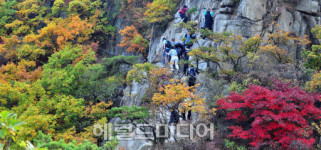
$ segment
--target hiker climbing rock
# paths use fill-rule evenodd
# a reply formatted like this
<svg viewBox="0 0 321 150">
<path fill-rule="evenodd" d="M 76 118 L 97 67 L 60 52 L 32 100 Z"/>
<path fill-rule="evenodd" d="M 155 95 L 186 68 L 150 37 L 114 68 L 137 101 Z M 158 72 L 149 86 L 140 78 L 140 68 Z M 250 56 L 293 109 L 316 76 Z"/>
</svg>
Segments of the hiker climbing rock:
<svg viewBox="0 0 321 150">
<path fill-rule="evenodd" d="M 178 42 L 176 43 L 175 44 L 175 48 L 177 51 L 179 59 L 184 58 L 186 54 L 186 49 L 185 51 L 184 44 L 179 42 Z"/>
<path fill-rule="evenodd" d="M 163 50 L 164 48 L 163 54 L 163 58 L 162 62 L 165 67 L 166 65 L 169 61 L 169 59 L 167 55 L 167 52 L 168 54 L 172 46 L 170 41 L 169 41 L 165 38 L 163 38 Z"/>
<path fill-rule="evenodd" d="M 182 18 L 184 23 L 188 22 L 187 21 L 187 17 L 186 13 L 188 9 L 186 5 L 185 5 L 179 9 L 179 13 L 181 18 Z"/>
<path fill-rule="evenodd" d="M 196 79 L 196 75 L 199 74 L 198 70 L 194 68 L 194 66 L 192 63 L 187 73 L 188 76 L 189 74 L 188 86 L 195 86 Z"/>
<path fill-rule="evenodd" d="M 206 29 L 206 28 L 210 30 L 214 29 L 213 28 L 213 24 L 214 20 L 213 18 L 214 14 L 212 8 L 210 8 L 204 12 L 205 21 L 202 28 Z"/>
<path fill-rule="evenodd" d="M 173 122 L 174 126 L 176 126 L 179 122 L 179 115 L 175 108 L 171 107 L 170 109 L 169 107 L 169 111 L 171 112 L 169 123 L 170 126 Z"/>
<path fill-rule="evenodd" d="M 184 40 L 185 48 L 190 49 L 192 47 L 193 43 L 191 40 L 196 38 L 195 34 L 191 34 L 190 30 L 188 33 L 184 35 L 185 41 Z"/>
<path fill-rule="evenodd" d="M 174 70 L 173 65 L 175 65 L 175 69 L 178 70 L 179 70 L 179 65 L 178 64 L 179 60 L 177 51 L 175 51 L 177 50 L 173 48 L 169 51 L 168 56 L 170 56 L 170 64 L 171 70 Z"/>
</svg>

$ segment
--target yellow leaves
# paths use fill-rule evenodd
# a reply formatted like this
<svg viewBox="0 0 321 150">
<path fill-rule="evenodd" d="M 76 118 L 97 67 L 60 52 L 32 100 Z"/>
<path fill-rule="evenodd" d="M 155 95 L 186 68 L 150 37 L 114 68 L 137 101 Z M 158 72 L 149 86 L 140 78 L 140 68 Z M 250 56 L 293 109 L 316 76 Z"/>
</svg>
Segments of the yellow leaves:
<svg viewBox="0 0 321 150">
<path fill-rule="evenodd" d="M 318 39 L 321 39 L 321 25 L 318 25 L 312 29 L 311 32 L 315 34 Z"/>
<path fill-rule="evenodd" d="M 312 92 L 321 91 L 321 70 L 320 72 L 316 72 L 312 77 L 311 81 L 307 82 L 306 85 L 306 89 Z"/>
<path fill-rule="evenodd" d="M 108 103 L 105 102 L 101 102 L 94 105 L 91 103 L 90 102 L 90 106 L 87 106 L 85 111 L 85 115 L 86 117 L 96 119 L 101 118 L 107 115 L 109 111 L 108 108 L 109 108 L 114 104 L 110 101 L 106 102 Z"/>
<path fill-rule="evenodd" d="M 175 79 L 171 79 L 169 84 L 165 85 L 165 86 L 160 88 L 158 93 L 155 93 L 152 99 L 153 101 L 156 105 L 169 106 L 176 106 L 181 105 L 183 109 L 188 110 L 192 109 L 191 110 L 195 112 L 205 113 L 206 111 L 204 104 L 204 98 L 201 98 L 201 93 L 200 95 L 194 94 L 195 92 L 195 87 L 190 87 L 186 85 L 188 84 L 181 82 L 183 81 L 175 81 Z"/>
<path fill-rule="evenodd" d="M 287 50 L 279 48 L 278 46 L 270 44 L 264 46 L 260 46 L 260 49 L 263 51 L 260 51 L 260 53 L 265 52 L 267 52 L 273 55 L 276 59 L 280 61 L 280 62 L 287 63 L 291 61 L 291 59 L 287 54 Z"/>
<path fill-rule="evenodd" d="M 282 46 L 287 46 L 288 48 L 291 47 L 299 45 L 306 45 L 310 43 L 310 42 L 307 36 L 306 35 L 301 37 L 296 37 L 295 33 L 293 33 L 282 31 L 278 31 L 276 32 L 268 35 L 267 43 L 269 44 L 260 47 L 260 48 L 263 52 L 267 52 L 274 56 L 279 62 L 283 63 L 287 63 L 293 60 L 288 56 L 289 51 L 285 49 L 279 48 Z"/>
<path fill-rule="evenodd" d="M 12 22 L 13 23 L 7 24 L 4 26 L 7 28 L 15 28 L 23 24 L 23 22 L 19 20 L 16 20 Z"/>
<path fill-rule="evenodd" d="M 31 43 L 35 43 L 38 47 L 45 48 L 49 49 L 51 51 L 47 52 L 50 54 L 61 49 L 68 44 L 76 42 L 76 43 L 80 44 L 86 41 L 91 37 L 88 36 L 94 32 L 93 29 L 94 24 L 90 23 L 85 19 L 86 20 L 81 20 L 79 16 L 72 16 L 66 19 L 57 19 L 50 22 L 47 21 L 48 25 L 40 30 L 37 35 L 32 34 L 25 37 L 25 42 Z"/>
<path fill-rule="evenodd" d="M 166 22 L 171 19 L 172 19 L 172 11 L 173 11 L 175 7 L 175 2 L 174 4 L 173 0 L 154 0 L 153 2 L 148 4 L 147 6 L 148 8 L 145 12 L 144 14 L 149 22 L 154 23 L 162 23 Z"/>
</svg>

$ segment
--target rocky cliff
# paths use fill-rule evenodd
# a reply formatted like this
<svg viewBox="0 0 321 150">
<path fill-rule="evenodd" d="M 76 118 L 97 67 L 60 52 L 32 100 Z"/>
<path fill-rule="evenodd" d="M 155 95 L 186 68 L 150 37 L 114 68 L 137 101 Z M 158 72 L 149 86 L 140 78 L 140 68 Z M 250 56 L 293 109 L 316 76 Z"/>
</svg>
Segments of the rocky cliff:
<svg viewBox="0 0 321 150">
<path fill-rule="evenodd" d="M 198 28 L 200 28 L 204 20 L 203 12 L 209 7 L 214 8 L 215 16 L 213 27 L 213 32 L 221 33 L 226 31 L 247 38 L 259 35 L 266 39 L 268 34 L 274 33 L 278 30 L 288 31 L 292 34 L 299 36 L 308 35 L 309 38 L 314 44 L 319 42 L 310 32 L 312 28 L 321 23 L 320 13 L 320 8 L 321 0 L 185 0 L 182 4 L 186 5 L 190 8 L 197 7 L 197 12 L 189 16 L 189 21 L 194 21 L 198 23 Z M 152 40 L 151 46 L 148 57 L 148 61 L 154 64 L 161 65 L 162 55 L 162 38 L 165 37 L 169 39 L 175 38 L 178 42 L 189 31 L 176 25 L 182 21 L 182 20 L 177 12 L 173 21 L 171 21 L 163 34 L 155 37 Z M 280 65 L 274 57 L 266 55 L 262 55 L 256 62 L 256 67 L 250 66 L 247 58 L 243 58 L 241 64 L 244 72 L 250 72 L 254 70 L 258 70 L 266 72 L 271 72 L 271 74 L 276 76 L 282 74 L 282 76 L 287 76 L 287 78 L 294 78 L 296 68 L 292 66 L 289 68 L 284 65 Z M 141 85 L 137 83 L 132 83 L 133 86 L 127 87 L 124 91 L 124 96 L 122 100 L 122 105 L 128 106 L 135 105 L 140 105 L 140 100 L 148 87 L 148 85 Z M 197 82 L 201 84 L 198 91 L 205 91 L 205 96 L 214 96 L 210 94 L 215 90 L 215 85 L 212 86 L 213 89 L 209 88 L 211 85 L 207 85 L 209 82 L 206 76 L 201 75 Z M 292 58 L 294 64 L 302 60 L 301 52 L 304 47 L 300 46 L 288 47 L 290 57 Z M 135 145 L 135 141 L 125 142 L 127 141 L 122 141 L 120 145 L 122 147 L 129 148 Z M 203 45 L 215 45 L 214 41 L 200 39 L 197 43 L 201 43 Z M 221 65 L 224 69 L 230 69 L 234 67 L 227 63 L 222 62 Z M 204 71 L 208 65 L 205 62 L 201 62 L 198 67 Z M 144 142 L 140 141 L 138 145 L 150 145 L 150 143 L 146 141 Z M 199 44 L 194 44 L 192 48 L 198 48 Z M 222 86 L 222 90 L 228 90 L 228 87 Z M 215 65 L 209 65 L 215 69 Z"/>
<path fill-rule="evenodd" d="M 237 35 L 241 35 L 242 37 L 247 38 L 257 35 L 261 35 L 261 37 L 265 37 L 270 33 L 274 33 L 278 24 L 278 30 L 288 31 L 295 34 L 297 36 L 308 35 L 313 42 L 318 42 L 310 33 L 311 29 L 320 23 L 320 1 L 316 0 L 294 0 L 290 1 L 284 0 L 187 0 L 183 3 L 190 8 L 197 7 L 198 11 L 190 16 L 190 21 L 194 21 L 198 22 L 198 28 L 200 28 L 204 19 L 203 12 L 208 8 L 214 8 L 215 14 L 214 12 L 215 17 L 213 27 L 213 32 L 222 32 L 227 31 Z M 160 36 L 154 39 L 152 43 L 151 50 L 148 57 L 148 62 L 156 63 L 160 62 L 162 53 L 161 42 L 162 37 L 166 37 L 169 39 L 175 38 L 178 42 L 188 31 L 174 26 L 181 21 L 178 12 L 175 15 L 175 19 L 171 22 L 165 32 Z M 267 70 L 271 70 L 278 62 L 272 58 L 264 56 L 258 60 L 260 69 Z M 292 60 L 301 59 L 300 54 L 302 47 L 291 47 L 290 52 Z M 247 61 L 244 57 L 242 61 L 242 66 L 245 72 L 254 68 L 249 68 L 247 65 Z M 201 43 L 205 43 L 205 45 L 213 44 L 213 41 L 201 41 Z M 232 68 L 227 64 L 222 63 L 222 66 L 226 69 Z M 197 48 L 198 44 L 194 44 L 193 48 Z M 199 67 L 205 69 L 206 64 Z"/>
<path fill-rule="evenodd" d="M 280 30 L 288 31 L 298 36 L 308 35 L 310 39 L 314 44 L 319 42 L 310 32 L 312 28 L 321 23 L 320 10 L 321 0 L 294 0 L 290 1 L 282 0 L 202 0 L 186 0 L 181 3 L 186 5 L 190 8 L 197 7 L 197 12 L 191 15 L 189 21 L 194 21 L 198 22 L 198 28 L 200 28 L 204 19 L 203 12 L 208 8 L 213 7 L 215 12 L 214 17 L 213 32 L 222 32 L 226 31 L 247 38 L 257 35 L 266 38 L 268 34 L 276 32 L 277 29 Z M 148 62 L 161 65 L 162 53 L 162 43 L 161 41 L 163 37 L 170 39 L 174 38 L 179 42 L 188 31 L 185 29 L 177 26 L 182 20 L 177 12 L 173 21 L 170 22 L 164 33 L 160 36 L 155 37 L 152 41 L 150 51 L 148 57 Z M 279 62 L 274 57 L 267 55 L 263 55 L 254 63 L 256 63 L 255 67 L 248 65 L 248 61 L 246 57 L 242 59 L 241 64 L 244 72 L 249 72 L 254 70 L 258 70 L 268 72 L 277 72 L 274 70 L 280 70 Z M 138 105 L 140 104 L 140 99 L 144 94 L 149 85 L 140 85 L 136 83 L 133 83 L 134 86 L 128 87 L 124 90 L 124 95 L 122 102 L 123 105 L 130 106 L 133 104 Z M 293 63 L 297 63 L 302 59 L 300 55 L 303 46 L 295 46 L 293 47 L 289 47 L 289 54 L 293 61 Z M 197 48 L 199 43 L 206 45 L 214 45 L 214 41 L 200 39 L 192 48 Z M 231 64 L 222 62 L 221 65 L 225 70 L 233 69 Z M 198 67 L 204 71 L 208 65 L 204 62 L 200 62 Z M 291 67 L 290 68 L 289 72 L 294 72 L 295 68 Z M 209 65 L 215 69 L 215 65 Z"/>
</svg>

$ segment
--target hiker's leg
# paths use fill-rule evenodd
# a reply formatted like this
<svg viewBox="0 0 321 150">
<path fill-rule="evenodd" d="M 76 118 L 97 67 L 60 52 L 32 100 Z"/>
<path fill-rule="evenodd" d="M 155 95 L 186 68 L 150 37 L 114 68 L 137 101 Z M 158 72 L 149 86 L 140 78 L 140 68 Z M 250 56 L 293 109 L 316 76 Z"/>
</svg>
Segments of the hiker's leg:
<svg viewBox="0 0 321 150">
<path fill-rule="evenodd" d="M 175 63 L 173 56 L 170 61 L 170 66 L 171 70 L 175 70 L 173 68 L 174 61 Z"/>
<path fill-rule="evenodd" d="M 184 64 L 183 72 L 186 76 L 187 74 L 187 72 L 188 64 Z"/>
<path fill-rule="evenodd" d="M 190 120 L 191 120 L 191 113 L 192 113 L 190 109 L 188 112 L 187 119 Z"/>
<path fill-rule="evenodd" d="M 182 115 L 182 119 L 185 120 L 186 120 L 185 114 L 186 116 L 185 111 L 186 110 L 183 110 Z"/>
<path fill-rule="evenodd" d="M 187 22 L 187 18 L 186 14 L 184 14 L 184 18 L 183 22 L 186 23 Z"/>
<path fill-rule="evenodd" d="M 175 57 L 175 61 L 174 59 L 175 63 L 175 67 L 178 71 L 179 69 L 178 61 L 179 61 L 178 57 Z"/>
<path fill-rule="evenodd" d="M 163 57 L 162 62 L 165 67 L 166 65 L 166 54 L 164 50 L 163 55 Z"/>
</svg>

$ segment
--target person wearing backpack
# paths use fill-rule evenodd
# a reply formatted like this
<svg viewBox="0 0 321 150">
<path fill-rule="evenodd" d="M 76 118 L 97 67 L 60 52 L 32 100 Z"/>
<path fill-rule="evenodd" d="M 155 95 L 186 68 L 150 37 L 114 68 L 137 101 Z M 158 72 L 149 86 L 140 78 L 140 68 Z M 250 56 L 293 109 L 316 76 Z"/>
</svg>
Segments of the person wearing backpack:
<svg viewBox="0 0 321 150">
<path fill-rule="evenodd" d="M 186 52 L 183 44 L 179 42 L 178 42 L 176 43 L 175 44 L 175 48 L 177 51 L 179 59 L 179 61 L 182 57 L 182 55 L 184 55 L 183 58 L 185 55 Z"/>
<path fill-rule="evenodd" d="M 199 74 L 198 70 L 194 68 L 194 66 L 192 63 L 187 73 L 188 76 L 189 74 L 188 86 L 191 86 L 189 87 L 194 86 L 195 86 L 196 79 L 196 75 Z"/>
<path fill-rule="evenodd" d="M 184 35 L 185 41 L 184 40 L 185 48 L 186 46 L 189 50 L 191 48 L 193 44 L 191 40 L 196 38 L 195 34 L 191 34 L 190 31 L 188 33 Z"/>
<path fill-rule="evenodd" d="M 169 62 L 170 59 L 169 58 L 167 55 L 167 52 L 168 54 L 172 46 L 170 41 L 169 41 L 165 38 L 163 38 L 163 49 L 164 49 L 163 53 L 163 57 L 162 62 L 165 67 L 168 61 Z"/>
<path fill-rule="evenodd" d="M 213 23 L 214 21 L 213 16 L 214 14 L 212 8 L 210 8 L 204 12 L 205 21 L 202 28 L 206 29 L 206 28 L 210 30 L 214 29 L 213 28 Z"/>
<path fill-rule="evenodd" d="M 170 62 L 171 71 L 172 70 L 174 70 L 173 65 L 175 65 L 175 69 L 178 70 L 179 70 L 179 65 L 178 64 L 179 60 L 177 51 L 175 50 L 177 49 L 171 49 L 168 54 L 168 56 L 170 56 L 171 57 Z"/>
<path fill-rule="evenodd" d="M 185 5 L 179 9 L 179 13 L 181 18 L 182 18 L 184 23 L 188 22 L 187 21 L 187 17 L 186 13 L 188 9 L 186 5 Z"/>
<path fill-rule="evenodd" d="M 171 107 L 169 109 L 170 113 L 171 112 L 170 116 L 169 125 L 171 125 L 173 123 L 175 127 L 179 122 L 179 115 L 175 108 Z"/>
</svg>

